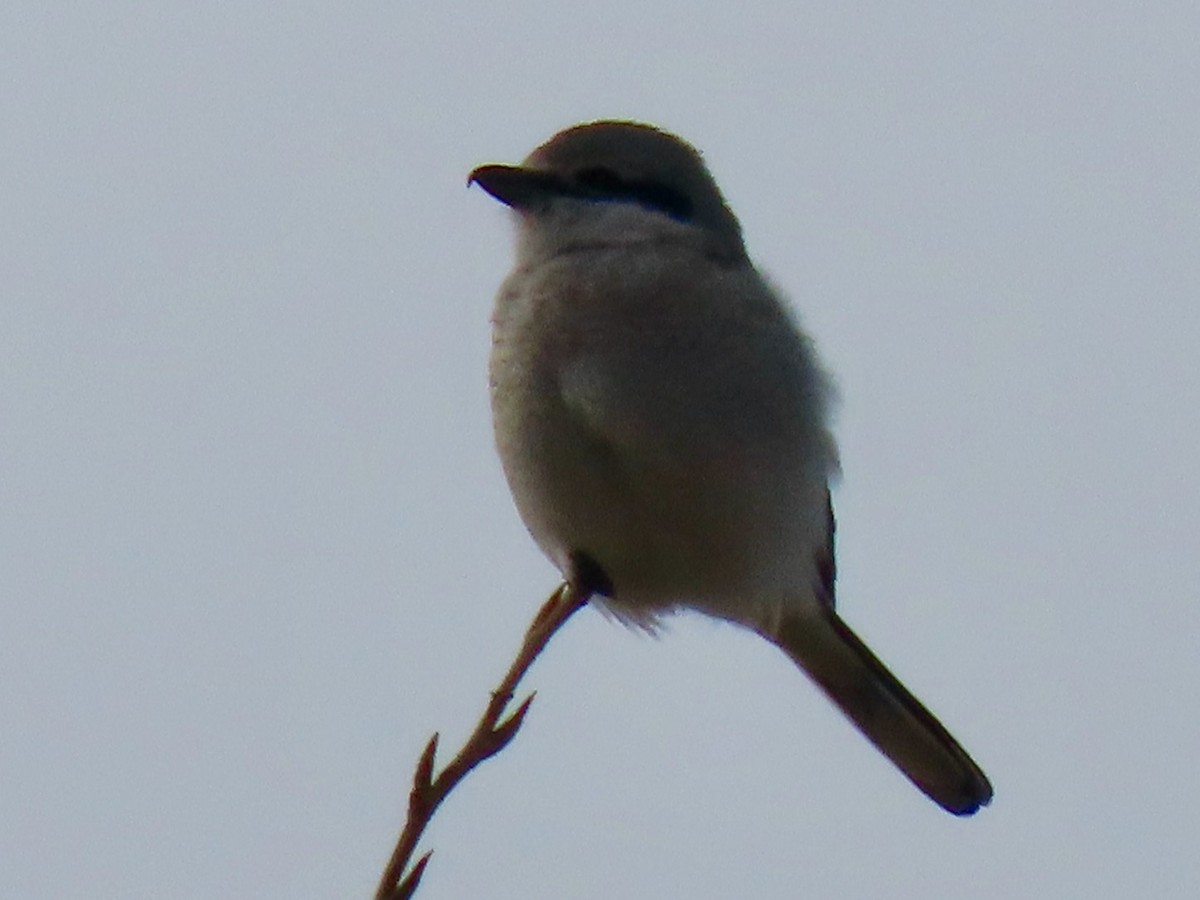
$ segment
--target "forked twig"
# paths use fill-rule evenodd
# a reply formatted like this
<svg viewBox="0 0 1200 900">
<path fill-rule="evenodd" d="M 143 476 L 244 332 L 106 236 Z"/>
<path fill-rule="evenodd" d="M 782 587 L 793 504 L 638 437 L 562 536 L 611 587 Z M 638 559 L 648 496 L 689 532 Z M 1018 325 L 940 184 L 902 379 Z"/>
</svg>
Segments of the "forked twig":
<svg viewBox="0 0 1200 900">
<path fill-rule="evenodd" d="M 487 707 L 469 738 L 457 755 L 435 778 L 433 774 L 439 735 L 435 733 L 426 746 L 417 764 L 409 800 L 407 820 L 375 894 L 376 900 L 408 900 L 416 890 L 432 853 L 427 851 L 405 875 L 410 860 L 425 829 L 439 805 L 462 779 L 477 765 L 498 753 L 515 737 L 534 697 L 531 693 L 514 711 L 500 721 L 520 681 L 551 638 L 575 612 L 587 603 L 590 593 L 564 583 L 542 606 L 527 630 L 522 647 L 504 678 L 493 692 Z"/>
</svg>

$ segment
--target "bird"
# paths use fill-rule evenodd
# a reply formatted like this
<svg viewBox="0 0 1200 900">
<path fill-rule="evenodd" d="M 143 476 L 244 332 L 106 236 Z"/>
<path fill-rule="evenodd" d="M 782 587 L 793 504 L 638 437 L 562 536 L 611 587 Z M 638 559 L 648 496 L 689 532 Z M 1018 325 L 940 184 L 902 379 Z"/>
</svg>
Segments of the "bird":
<svg viewBox="0 0 1200 900">
<path fill-rule="evenodd" d="M 835 391 L 810 337 L 747 253 L 740 226 L 698 150 L 673 133 L 636 121 L 600 120 L 566 128 L 538 147 L 521 164 L 481 164 L 467 179 L 513 211 L 516 262 L 494 299 L 489 376 L 495 443 L 517 511 L 537 545 L 570 583 L 618 620 L 653 631 L 671 613 L 689 609 L 749 629 L 781 649 L 918 789 L 950 813 L 968 817 L 990 802 L 994 790 L 983 771 L 945 728 L 848 626 L 835 609 L 834 516 L 829 488 L 841 469 L 830 420 Z"/>
</svg>

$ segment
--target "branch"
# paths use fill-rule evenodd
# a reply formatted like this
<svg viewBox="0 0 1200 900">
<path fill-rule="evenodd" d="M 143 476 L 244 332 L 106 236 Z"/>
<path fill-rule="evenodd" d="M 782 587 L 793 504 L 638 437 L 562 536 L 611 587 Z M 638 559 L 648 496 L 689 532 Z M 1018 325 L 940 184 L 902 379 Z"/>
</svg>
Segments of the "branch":
<svg viewBox="0 0 1200 900">
<path fill-rule="evenodd" d="M 439 735 L 434 734 L 418 761 L 410 794 L 407 820 L 375 894 L 376 900 L 408 900 L 416 890 L 432 853 L 426 853 L 405 873 L 420 838 L 439 805 L 462 779 L 477 765 L 500 752 L 515 737 L 534 698 L 532 693 L 510 714 L 501 720 L 520 681 L 551 638 L 575 612 L 587 603 L 591 593 L 564 583 L 543 605 L 528 628 L 522 647 L 504 678 L 492 693 L 491 699 L 473 732 L 455 758 L 434 778 L 433 773 Z"/>
</svg>

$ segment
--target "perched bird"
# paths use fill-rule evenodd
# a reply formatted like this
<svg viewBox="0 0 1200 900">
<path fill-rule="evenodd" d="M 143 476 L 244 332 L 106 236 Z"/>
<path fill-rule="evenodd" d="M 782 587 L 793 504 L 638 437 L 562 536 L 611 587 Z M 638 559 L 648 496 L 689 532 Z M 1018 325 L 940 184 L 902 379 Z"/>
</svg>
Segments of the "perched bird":
<svg viewBox="0 0 1200 900">
<path fill-rule="evenodd" d="M 753 630 L 782 649 L 919 789 L 951 813 L 968 816 L 990 801 L 993 791 L 984 773 L 934 716 L 897 679 L 834 611 L 834 522 L 828 484 L 840 466 L 828 422 L 832 388 L 807 337 L 746 254 L 739 223 L 694 147 L 648 124 L 604 120 L 567 129 L 536 149 L 520 166 L 484 165 L 468 179 L 516 212 L 516 260 L 495 301 L 490 379 L 496 443 L 517 509 L 535 541 L 565 577 L 620 618 L 650 628 L 667 612 L 688 608 Z"/>
</svg>

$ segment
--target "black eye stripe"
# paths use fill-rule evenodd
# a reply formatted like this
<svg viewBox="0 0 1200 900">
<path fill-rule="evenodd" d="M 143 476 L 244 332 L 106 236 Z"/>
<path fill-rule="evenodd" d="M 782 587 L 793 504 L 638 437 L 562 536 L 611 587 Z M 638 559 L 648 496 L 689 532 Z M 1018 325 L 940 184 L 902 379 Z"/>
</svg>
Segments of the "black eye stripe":
<svg viewBox="0 0 1200 900">
<path fill-rule="evenodd" d="M 633 184 L 630 196 L 642 205 L 657 209 L 678 220 L 689 221 L 693 215 L 693 207 L 689 197 L 665 185 L 649 182 Z"/>
<path fill-rule="evenodd" d="M 609 168 L 593 167 L 581 170 L 575 174 L 574 183 L 579 187 L 578 196 L 599 201 L 620 201 L 631 200 L 645 207 L 656 210 L 678 220 L 689 221 L 695 213 L 690 199 L 680 191 L 658 182 L 623 179 Z"/>
<path fill-rule="evenodd" d="M 593 167 L 580 170 L 575 177 L 575 181 L 581 186 L 601 192 L 621 192 L 625 186 L 622 178 L 610 169 L 602 167 Z"/>
</svg>

